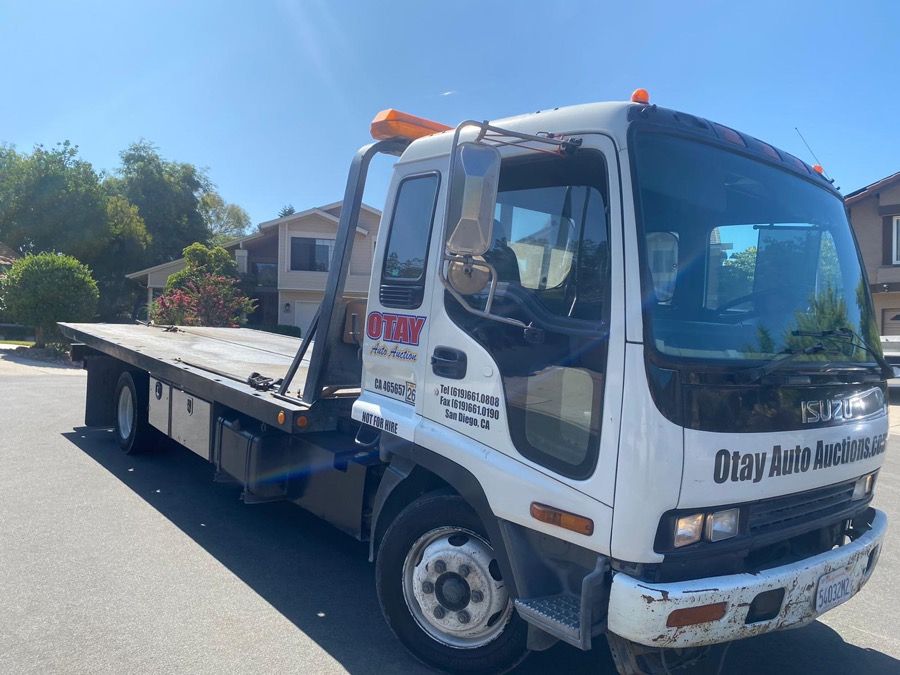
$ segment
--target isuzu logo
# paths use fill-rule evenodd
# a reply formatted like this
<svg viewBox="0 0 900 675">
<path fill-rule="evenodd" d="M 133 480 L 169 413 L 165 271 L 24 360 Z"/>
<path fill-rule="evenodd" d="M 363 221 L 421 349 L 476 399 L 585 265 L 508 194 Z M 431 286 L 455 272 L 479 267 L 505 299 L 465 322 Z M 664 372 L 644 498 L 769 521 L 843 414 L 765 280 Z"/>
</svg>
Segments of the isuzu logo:
<svg viewBox="0 0 900 675">
<path fill-rule="evenodd" d="M 833 422 L 838 423 L 853 420 L 858 420 L 879 414 L 885 409 L 884 394 L 880 388 L 875 387 L 868 390 L 856 393 L 848 397 L 805 401 L 801 401 L 801 415 L 802 423 L 807 424 Z"/>
<path fill-rule="evenodd" d="M 833 399 L 806 401 L 801 401 L 801 417 L 804 424 L 822 422 L 851 420 L 859 416 L 859 400 L 854 398 Z"/>
</svg>

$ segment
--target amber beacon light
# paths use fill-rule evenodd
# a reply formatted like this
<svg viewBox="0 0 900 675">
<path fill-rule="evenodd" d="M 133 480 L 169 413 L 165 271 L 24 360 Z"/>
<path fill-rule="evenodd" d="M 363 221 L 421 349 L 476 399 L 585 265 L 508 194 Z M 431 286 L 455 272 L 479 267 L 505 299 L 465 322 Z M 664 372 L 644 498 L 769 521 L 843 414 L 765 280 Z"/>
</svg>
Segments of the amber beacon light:
<svg viewBox="0 0 900 675">
<path fill-rule="evenodd" d="M 649 104 L 650 100 L 650 95 L 647 89 L 639 88 L 635 89 L 631 96 L 631 101 L 635 103 L 644 104 Z"/>
<path fill-rule="evenodd" d="M 418 117 L 393 109 L 387 109 L 378 113 L 372 121 L 370 130 L 372 138 L 376 140 L 383 140 L 395 138 L 403 138 L 412 140 L 448 130 L 449 126 L 433 121 Z"/>
</svg>

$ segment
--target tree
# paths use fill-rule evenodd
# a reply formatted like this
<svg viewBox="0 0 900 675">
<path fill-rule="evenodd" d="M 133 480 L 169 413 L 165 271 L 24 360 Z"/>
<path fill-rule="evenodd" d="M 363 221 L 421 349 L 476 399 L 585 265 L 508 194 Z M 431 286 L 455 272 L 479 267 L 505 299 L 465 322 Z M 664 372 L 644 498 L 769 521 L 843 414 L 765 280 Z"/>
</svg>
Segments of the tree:
<svg viewBox="0 0 900 675">
<path fill-rule="evenodd" d="M 90 321 L 94 316 L 99 295 L 98 288 L 89 268 L 70 256 L 48 253 L 35 254 L 30 254 L 14 263 L 0 281 L 0 297 L 7 312 L 14 321 L 35 328 L 36 346 L 43 347 L 48 339 L 56 335 L 56 321 Z"/>
<path fill-rule="evenodd" d="M 292 215 L 297 212 L 296 211 L 292 204 L 287 204 L 280 209 L 278 213 L 278 218 L 286 217 Z"/>
<path fill-rule="evenodd" d="M 119 196 L 110 196 L 106 202 L 106 218 L 109 237 L 102 254 L 90 262 L 100 291 L 100 320 L 112 320 L 122 313 L 128 311 L 133 303 L 133 299 L 138 290 L 138 285 L 123 276 L 143 267 L 146 259 L 146 252 L 151 240 L 136 206 Z"/>
<path fill-rule="evenodd" d="M 211 190 L 201 196 L 199 207 L 210 233 L 210 242 L 220 245 L 239 237 L 245 235 L 250 225 L 250 217 L 244 209 L 235 204 L 226 203 L 217 192 Z"/>
<path fill-rule="evenodd" d="M 225 249 L 219 246 L 208 247 L 201 243 L 196 242 L 183 249 L 182 255 L 185 260 L 185 268 L 169 276 L 166 285 L 166 292 L 179 288 L 186 288 L 189 283 L 198 281 L 204 275 L 210 275 L 222 276 L 238 280 L 237 264 L 231 254 Z"/>
<path fill-rule="evenodd" d="M 9 148 L 0 148 L 0 239 L 22 253 L 52 251 L 74 256 L 92 269 L 99 284 L 101 319 L 111 319 L 130 306 L 133 289 L 123 277 L 127 273 L 144 266 L 146 248 L 150 239 L 136 208 L 123 197 L 106 195 L 99 175 L 88 162 L 79 158 L 77 147 L 66 141 L 49 150 L 38 144 L 31 154 L 20 154 Z"/>
<path fill-rule="evenodd" d="M 78 158 L 78 147 L 66 141 L 48 149 L 38 144 L 31 154 L 21 154 L 10 148 L 5 148 L 0 155 L 0 240 L 22 253 L 55 250 L 74 256 L 82 260 L 94 260 L 100 255 L 107 240 L 106 206 L 99 176 L 90 163 Z"/>
<path fill-rule="evenodd" d="M 246 323 L 247 317 L 255 308 L 255 302 L 243 294 L 239 287 L 237 278 L 203 272 L 190 278 L 181 286 L 169 289 L 155 301 L 151 310 L 151 319 L 159 324 L 236 327 Z"/>
<path fill-rule="evenodd" d="M 109 194 L 122 196 L 136 206 L 151 238 L 146 264 L 152 265 L 177 259 L 184 247 L 195 241 L 207 242 L 211 233 L 200 207 L 202 196 L 211 190 L 211 185 L 204 172 L 191 164 L 168 161 L 162 158 L 154 145 L 146 141 L 141 141 L 130 146 L 120 154 L 122 165 L 115 177 L 108 178 L 104 184 Z"/>
</svg>

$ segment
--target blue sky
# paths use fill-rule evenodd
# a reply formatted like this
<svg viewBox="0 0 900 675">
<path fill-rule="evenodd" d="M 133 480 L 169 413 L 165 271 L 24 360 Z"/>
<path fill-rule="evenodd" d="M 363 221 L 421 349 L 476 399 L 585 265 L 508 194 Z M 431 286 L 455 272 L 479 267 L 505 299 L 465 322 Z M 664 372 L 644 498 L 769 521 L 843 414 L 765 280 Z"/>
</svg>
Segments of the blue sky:
<svg viewBox="0 0 900 675">
<path fill-rule="evenodd" d="M 368 123 L 379 109 L 394 107 L 451 124 L 466 118 L 494 118 L 573 103 L 627 98 L 635 87 L 647 87 L 656 103 L 694 113 L 748 132 L 812 162 L 793 127 L 799 127 L 844 193 L 900 170 L 900 2 L 623 3 L 593 2 L 378 2 L 261 0 L 232 2 L 146 0 L 58 2 L 0 0 L 0 141 L 28 151 L 35 144 L 71 140 L 98 169 L 115 168 L 120 150 L 141 137 L 156 143 L 164 156 L 205 166 L 224 197 L 245 207 L 255 223 L 274 217 L 280 206 L 290 202 L 299 210 L 341 199 L 348 164 L 355 150 L 368 140 Z M 389 173 L 388 159 L 375 166 L 365 200 L 380 209 Z"/>
</svg>

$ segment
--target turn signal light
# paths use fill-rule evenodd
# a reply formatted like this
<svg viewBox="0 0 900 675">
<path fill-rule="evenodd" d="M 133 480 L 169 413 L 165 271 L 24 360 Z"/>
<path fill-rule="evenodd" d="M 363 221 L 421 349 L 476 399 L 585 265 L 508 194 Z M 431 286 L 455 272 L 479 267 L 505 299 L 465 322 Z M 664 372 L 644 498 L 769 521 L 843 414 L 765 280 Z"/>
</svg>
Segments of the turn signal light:
<svg viewBox="0 0 900 675">
<path fill-rule="evenodd" d="M 433 121 L 418 117 L 393 109 L 388 109 L 380 112 L 376 115 L 371 124 L 371 136 L 376 140 L 384 140 L 394 138 L 403 138 L 412 140 L 448 130 L 449 126 Z"/>
<path fill-rule="evenodd" d="M 669 627 L 681 627 L 716 621 L 724 617 L 727 609 L 727 602 L 720 602 L 694 607 L 684 608 L 675 610 L 669 614 L 666 624 Z"/>
<path fill-rule="evenodd" d="M 631 101 L 635 103 L 644 104 L 649 104 L 650 100 L 650 96 L 648 90 L 641 88 L 637 88 L 639 89 L 635 89 L 631 96 Z"/>
<path fill-rule="evenodd" d="M 531 516 L 537 520 L 548 524 L 567 529 L 586 536 L 592 535 L 594 530 L 594 525 L 592 520 L 588 518 L 539 503 L 533 502 L 530 507 Z"/>
</svg>

